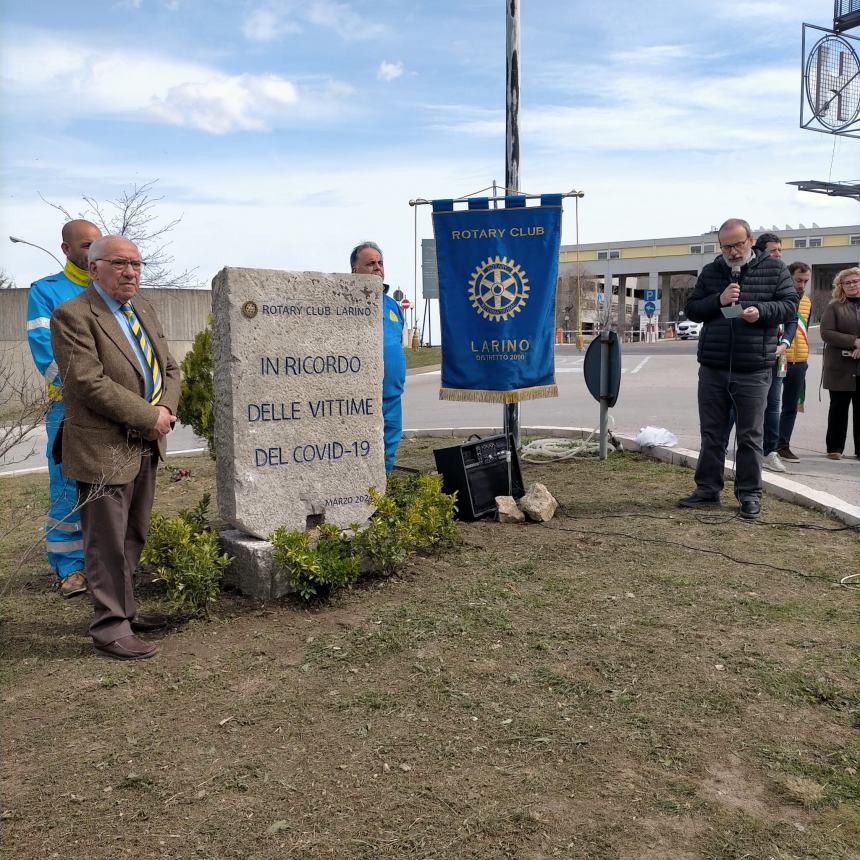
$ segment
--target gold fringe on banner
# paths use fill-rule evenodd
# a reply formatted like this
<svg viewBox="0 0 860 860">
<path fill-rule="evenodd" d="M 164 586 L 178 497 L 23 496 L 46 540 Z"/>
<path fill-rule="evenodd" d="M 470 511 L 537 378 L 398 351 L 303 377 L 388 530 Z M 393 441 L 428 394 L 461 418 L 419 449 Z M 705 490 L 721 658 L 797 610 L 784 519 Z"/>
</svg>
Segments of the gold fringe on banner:
<svg viewBox="0 0 860 860">
<path fill-rule="evenodd" d="M 529 400 L 558 396 L 558 389 L 556 384 L 550 384 L 506 391 L 494 390 L 466 389 L 440 388 L 439 400 L 511 404 Z"/>
</svg>

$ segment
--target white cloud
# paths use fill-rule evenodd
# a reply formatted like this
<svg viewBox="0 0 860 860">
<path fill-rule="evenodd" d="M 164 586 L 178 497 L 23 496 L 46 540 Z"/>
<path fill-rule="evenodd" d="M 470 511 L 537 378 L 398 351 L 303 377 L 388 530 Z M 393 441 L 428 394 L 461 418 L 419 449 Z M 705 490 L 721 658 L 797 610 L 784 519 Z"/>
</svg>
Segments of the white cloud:
<svg viewBox="0 0 860 860">
<path fill-rule="evenodd" d="M 798 17 L 798 4 L 776 0 L 729 0 L 716 5 L 710 10 L 715 14 L 733 20 L 742 18 L 761 21 L 774 20 L 784 20 Z"/>
<path fill-rule="evenodd" d="M 3 83 L 7 98 L 16 102 L 15 109 L 21 113 L 48 114 L 55 118 L 81 119 L 108 116 L 160 122 L 198 129 L 211 134 L 223 134 L 238 130 L 262 131 L 302 117 L 321 119 L 343 112 L 341 101 L 353 92 L 351 85 L 334 80 L 307 81 L 300 89 L 294 82 L 275 74 L 249 74 L 229 75 L 212 66 L 184 61 L 159 53 L 117 49 L 113 51 L 91 49 L 60 36 L 42 34 L 8 43 Z"/>
<path fill-rule="evenodd" d="M 237 130 L 261 131 L 267 128 L 267 118 L 281 108 L 297 103 L 298 96 L 295 86 L 288 81 L 273 75 L 265 76 L 240 75 L 240 76 L 215 78 L 201 83 L 184 83 L 170 89 L 163 98 L 155 99 L 150 107 L 152 115 L 174 125 L 189 126 L 214 134 L 222 134 Z"/>
<path fill-rule="evenodd" d="M 644 46 L 628 50 L 616 52 L 610 55 L 610 62 L 618 62 L 653 65 L 662 64 L 675 59 L 683 59 L 691 56 L 692 52 L 689 46 L 683 45 L 669 44 L 671 45 L 660 45 Z"/>
<path fill-rule="evenodd" d="M 538 149 L 565 152 L 592 150 L 650 151 L 664 152 L 693 150 L 714 152 L 759 145 L 779 145 L 793 133 L 797 94 L 796 69 L 788 67 L 773 67 L 735 75 L 710 75 L 697 77 L 684 69 L 681 53 L 676 64 L 647 71 L 640 63 L 621 63 L 608 69 L 563 65 L 544 72 L 545 78 L 573 81 L 567 103 L 557 101 L 521 111 L 521 134 Z M 471 111 L 463 106 L 443 105 L 432 109 L 438 118 L 432 127 L 479 137 L 497 138 L 505 133 L 504 111 Z M 664 53 L 664 60 L 675 56 L 672 51 Z"/>
<path fill-rule="evenodd" d="M 354 10 L 350 4 L 336 0 L 271 0 L 252 11 L 241 27 L 243 34 L 249 41 L 262 42 L 274 41 L 284 35 L 301 32 L 309 25 L 334 30 L 343 40 L 354 41 L 372 38 L 384 32 L 385 27 L 371 21 Z"/>
<path fill-rule="evenodd" d="M 243 23 L 242 28 L 243 35 L 250 41 L 257 42 L 268 42 L 273 41 L 286 34 L 300 32 L 301 28 L 297 23 L 290 21 L 279 15 L 272 8 L 260 7 L 252 12 Z"/>
<path fill-rule="evenodd" d="M 143 6 L 143 0 L 116 0 L 115 7 L 118 8 L 126 8 L 134 10 L 140 10 Z M 162 0 L 162 4 L 167 11 L 172 12 L 177 11 L 180 6 L 180 0 Z"/>
<path fill-rule="evenodd" d="M 404 72 L 404 66 L 402 62 L 398 61 L 393 63 L 383 60 L 380 65 L 377 71 L 377 79 L 387 82 L 392 81 L 402 76 Z"/>
</svg>

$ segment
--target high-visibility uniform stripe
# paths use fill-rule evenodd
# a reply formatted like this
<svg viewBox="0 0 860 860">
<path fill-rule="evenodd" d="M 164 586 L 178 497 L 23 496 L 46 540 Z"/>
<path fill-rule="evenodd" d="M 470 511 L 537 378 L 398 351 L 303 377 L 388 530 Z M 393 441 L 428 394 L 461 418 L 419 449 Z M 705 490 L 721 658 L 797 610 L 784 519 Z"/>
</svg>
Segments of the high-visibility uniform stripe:
<svg viewBox="0 0 860 860">
<path fill-rule="evenodd" d="M 83 550 L 83 540 L 78 540 L 76 541 L 46 541 L 46 548 L 48 552 L 66 553 L 75 550 Z"/>
<path fill-rule="evenodd" d="M 50 517 L 46 521 L 46 525 L 48 529 L 56 531 L 75 533 L 81 529 L 79 517 L 76 521 L 60 521 Z"/>
</svg>

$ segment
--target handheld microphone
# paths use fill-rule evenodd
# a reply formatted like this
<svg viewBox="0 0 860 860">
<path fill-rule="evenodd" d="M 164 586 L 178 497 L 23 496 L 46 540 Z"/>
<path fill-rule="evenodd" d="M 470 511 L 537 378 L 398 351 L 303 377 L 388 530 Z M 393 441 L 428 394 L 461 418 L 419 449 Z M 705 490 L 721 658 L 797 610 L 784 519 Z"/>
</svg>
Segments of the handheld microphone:
<svg viewBox="0 0 860 860">
<path fill-rule="evenodd" d="M 722 308 L 722 315 L 729 319 L 740 316 L 742 311 L 736 300 L 729 305 Z M 731 270 L 731 282 L 740 285 L 741 271 L 741 267 L 740 263 L 733 263 Z"/>
</svg>

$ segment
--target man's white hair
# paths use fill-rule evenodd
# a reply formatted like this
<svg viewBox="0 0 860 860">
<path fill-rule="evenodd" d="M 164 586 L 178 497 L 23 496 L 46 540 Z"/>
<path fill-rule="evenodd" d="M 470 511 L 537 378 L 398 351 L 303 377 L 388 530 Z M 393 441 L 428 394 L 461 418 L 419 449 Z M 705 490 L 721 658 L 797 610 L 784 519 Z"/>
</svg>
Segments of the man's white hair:
<svg viewBox="0 0 860 860">
<path fill-rule="evenodd" d="M 108 235 L 101 237 L 93 242 L 88 249 L 88 262 L 93 262 L 101 257 L 104 252 L 104 247 L 110 240 L 119 239 L 129 242 L 134 246 L 135 243 L 123 236 L 117 235 Z"/>
</svg>

